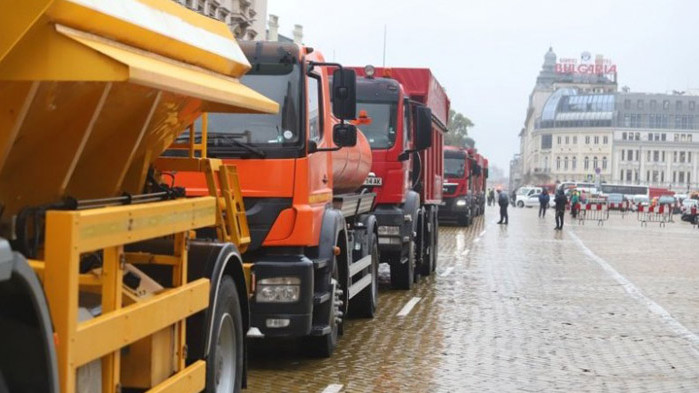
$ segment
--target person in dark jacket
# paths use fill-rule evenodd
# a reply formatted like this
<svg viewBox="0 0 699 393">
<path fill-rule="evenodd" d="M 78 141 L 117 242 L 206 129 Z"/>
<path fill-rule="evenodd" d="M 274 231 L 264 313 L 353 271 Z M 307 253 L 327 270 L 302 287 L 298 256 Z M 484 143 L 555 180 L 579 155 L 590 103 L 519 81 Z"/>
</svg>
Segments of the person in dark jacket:
<svg viewBox="0 0 699 393">
<path fill-rule="evenodd" d="M 564 218 L 567 199 L 563 190 L 559 189 L 554 199 L 555 204 L 555 208 L 556 224 L 555 230 L 562 230 L 564 222 Z"/>
<path fill-rule="evenodd" d="M 506 192 L 499 190 L 498 193 L 498 203 L 500 207 L 500 220 L 497 224 L 503 224 L 508 225 L 508 211 L 507 211 L 509 204 L 509 198 Z"/>
<path fill-rule="evenodd" d="M 549 207 L 550 197 L 546 188 L 544 188 L 540 194 L 539 197 L 540 206 L 539 213 L 539 217 L 545 217 L 546 211 Z"/>
</svg>

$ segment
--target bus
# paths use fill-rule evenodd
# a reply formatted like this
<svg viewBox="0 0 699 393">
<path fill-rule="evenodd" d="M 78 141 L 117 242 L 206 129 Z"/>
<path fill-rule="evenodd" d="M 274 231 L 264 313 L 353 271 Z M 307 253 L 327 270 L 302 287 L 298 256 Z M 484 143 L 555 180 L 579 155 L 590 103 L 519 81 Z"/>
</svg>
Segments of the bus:
<svg viewBox="0 0 699 393">
<path fill-rule="evenodd" d="M 600 192 L 605 195 L 614 194 L 621 194 L 625 197 L 630 199 L 636 196 L 642 196 L 649 197 L 649 187 L 641 185 L 630 185 L 612 184 L 604 183 L 600 185 Z"/>
</svg>

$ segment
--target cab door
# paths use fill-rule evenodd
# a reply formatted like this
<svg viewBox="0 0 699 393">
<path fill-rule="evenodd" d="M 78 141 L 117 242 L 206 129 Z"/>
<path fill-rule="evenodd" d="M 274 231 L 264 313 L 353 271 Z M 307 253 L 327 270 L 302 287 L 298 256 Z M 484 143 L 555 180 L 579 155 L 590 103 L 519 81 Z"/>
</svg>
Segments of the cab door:
<svg viewBox="0 0 699 393">
<path fill-rule="evenodd" d="M 326 77 L 322 72 L 322 68 L 317 68 L 306 76 L 306 104 L 306 119 L 308 134 L 308 144 L 314 143 L 320 148 L 328 148 L 332 146 L 331 136 L 327 129 L 332 127 L 328 114 L 329 107 L 328 90 Z M 317 151 L 308 155 L 308 181 L 309 205 L 323 205 L 332 200 L 332 160 L 330 152 Z"/>
</svg>

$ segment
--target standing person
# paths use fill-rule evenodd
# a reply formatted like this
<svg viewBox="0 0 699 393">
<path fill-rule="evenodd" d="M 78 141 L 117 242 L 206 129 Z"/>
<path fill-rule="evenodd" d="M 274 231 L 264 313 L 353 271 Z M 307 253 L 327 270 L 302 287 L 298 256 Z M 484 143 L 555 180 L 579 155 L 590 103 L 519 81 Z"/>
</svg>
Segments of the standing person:
<svg viewBox="0 0 699 393">
<path fill-rule="evenodd" d="M 577 210 L 578 206 L 577 206 L 579 202 L 580 202 L 579 197 L 577 190 L 573 190 L 572 192 L 571 190 L 571 214 L 572 218 L 576 218 L 577 216 L 578 211 Z"/>
<path fill-rule="evenodd" d="M 548 208 L 550 200 L 550 197 L 546 188 L 544 188 L 539 196 L 540 207 L 539 212 L 539 216 L 540 218 L 545 217 L 546 211 Z"/>
<path fill-rule="evenodd" d="M 507 193 L 501 190 L 498 190 L 498 203 L 500 207 L 500 220 L 498 224 L 508 225 L 508 214 L 507 210 L 509 205 L 509 198 Z"/>
<path fill-rule="evenodd" d="M 491 188 L 489 191 L 488 198 L 488 204 L 489 206 L 494 205 L 495 201 L 495 193 L 494 189 Z"/>
<path fill-rule="evenodd" d="M 555 230 L 562 230 L 564 222 L 565 209 L 567 201 L 567 199 L 563 190 L 559 188 L 554 199 L 555 205 L 555 211 L 556 225 Z"/>
</svg>

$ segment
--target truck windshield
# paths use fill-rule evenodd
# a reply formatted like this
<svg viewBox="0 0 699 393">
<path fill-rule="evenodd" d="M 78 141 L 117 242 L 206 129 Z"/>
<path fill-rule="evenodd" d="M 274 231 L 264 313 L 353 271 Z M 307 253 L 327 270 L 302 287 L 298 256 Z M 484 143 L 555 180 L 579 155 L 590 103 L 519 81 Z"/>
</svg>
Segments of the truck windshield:
<svg viewBox="0 0 699 393">
<path fill-rule="evenodd" d="M 295 145 L 301 140 L 300 114 L 300 71 L 298 65 L 285 67 L 281 69 L 266 67 L 264 72 L 252 71 L 241 79 L 242 83 L 278 103 L 280 108 L 278 114 L 234 114 L 210 113 L 208 119 L 208 132 L 213 136 L 224 134 L 228 138 L 209 138 L 208 145 L 213 148 L 241 149 L 241 145 L 232 143 L 232 137 L 244 144 L 252 144 L 262 148 Z"/>
<path fill-rule="evenodd" d="M 397 104 L 393 102 L 357 102 L 357 114 L 364 110 L 371 120 L 370 124 L 360 124 L 358 127 L 368 140 L 372 149 L 387 149 L 393 147 L 396 141 L 397 129 L 396 122 Z"/>
<path fill-rule="evenodd" d="M 465 176 L 465 158 L 453 158 L 445 157 L 444 164 L 444 172 L 446 177 L 457 177 L 459 178 Z"/>
</svg>

